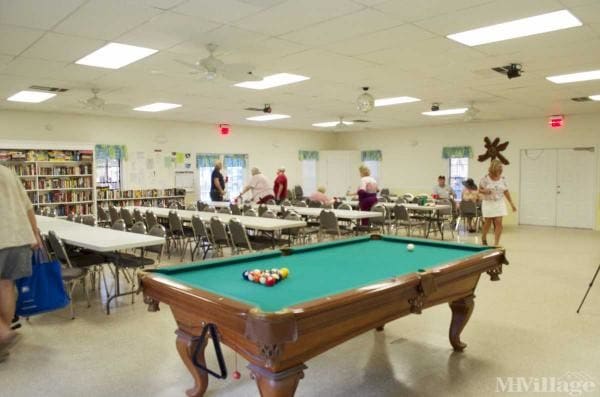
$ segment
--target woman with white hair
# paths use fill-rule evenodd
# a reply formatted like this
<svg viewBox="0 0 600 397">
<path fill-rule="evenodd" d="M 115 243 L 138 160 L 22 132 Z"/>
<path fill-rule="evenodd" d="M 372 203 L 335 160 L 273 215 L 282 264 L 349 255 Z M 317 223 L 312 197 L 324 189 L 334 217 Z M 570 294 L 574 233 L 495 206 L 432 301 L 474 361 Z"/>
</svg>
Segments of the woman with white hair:
<svg viewBox="0 0 600 397">
<path fill-rule="evenodd" d="M 358 198 L 359 202 L 359 206 L 360 210 L 365 211 L 370 211 L 371 209 L 378 201 L 377 196 L 378 189 L 377 182 L 370 174 L 370 169 L 364 165 L 359 166 L 359 171 L 361 178 L 360 185 L 357 191 Z M 360 221 L 364 225 L 368 225 L 368 219 L 364 219 Z"/>
<path fill-rule="evenodd" d="M 505 197 L 509 203 L 513 211 L 518 211 L 513 202 L 505 178 L 502 176 L 503 168 L 501 161 L 495 159 L 491 161 L 487 175 L 482 178 L 479 185 L 479 192 L 482 196 L 482 214 L 484 219 L 484 223 L 482 233 L 482 243 L 487 246 L 487 234 L 492 224 L 494 225 L 494 236 L 495 238 L 494 245 L 498 247 L 503 229 L 502 219 L 508 214 L 505 201 Z"/>
<path fill-rule="evenodd" d="M 258 204 L 263 204 L 270 200 L 274 199 L 273 190 L 270 183 L 267 178 L 263 175 L 257 167 L 254 167 L 251 169 L 252 177 L 248 184 L 244 188 L 238 197 L 240 200 L 246 192 L 251 191 L 252 195 L 252 201 Z"/>
<path fill-rule="evenodd" d="M 325 194 L 327 189 L 323 186 L 319 186 L 316 192 L 309 196 L 309 200 L 319 202 L 324 206 L 332 205 L 333 204 L 335 200 L 331 198 L 330 198 Z"/>
</svg>

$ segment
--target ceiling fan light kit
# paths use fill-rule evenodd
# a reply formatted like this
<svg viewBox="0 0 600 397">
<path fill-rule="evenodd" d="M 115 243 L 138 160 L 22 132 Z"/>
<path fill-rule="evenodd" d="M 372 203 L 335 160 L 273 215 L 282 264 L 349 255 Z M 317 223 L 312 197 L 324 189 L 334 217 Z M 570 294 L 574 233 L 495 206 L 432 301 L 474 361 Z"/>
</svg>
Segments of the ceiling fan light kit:
<svg viewBox="0 0 600 397">
<path fill-rule="evenodd" d="M 374 108 L 375 102 L 375 100 L 373 96 L 368 92 L 369 88 L 370 87 L 363 87 L 363 93 L 357 97 L 357 106 L 358 110 L 364 113 L 366 113 L 370 111 Z"/>
</svg>

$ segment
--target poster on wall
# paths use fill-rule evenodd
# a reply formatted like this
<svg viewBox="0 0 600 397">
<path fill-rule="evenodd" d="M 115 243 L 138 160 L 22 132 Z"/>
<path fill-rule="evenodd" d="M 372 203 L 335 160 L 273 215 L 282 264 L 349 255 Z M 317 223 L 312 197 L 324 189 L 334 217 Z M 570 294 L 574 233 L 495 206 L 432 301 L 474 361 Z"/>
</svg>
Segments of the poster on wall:
<svg viewBox="0 0 600 397">
<path fill-rule="evenodd" d="M 188 192 L 194 192 L 194 171 L 175 171 L 175 187 L 178 189 L 184 189 Z"/>
</svg>

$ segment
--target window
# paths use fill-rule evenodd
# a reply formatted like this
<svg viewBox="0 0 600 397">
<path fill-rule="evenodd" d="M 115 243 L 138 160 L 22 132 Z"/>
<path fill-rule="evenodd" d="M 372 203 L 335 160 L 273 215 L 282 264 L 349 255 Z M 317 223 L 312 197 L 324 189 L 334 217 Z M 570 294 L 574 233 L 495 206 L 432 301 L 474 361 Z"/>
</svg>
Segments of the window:
<svg viewBox="0 0 600 397">
<path fill-rule="evenodd" d="M 462 193 L 463 187 L 462 182 L 468 178 L 468 157 L 459 157 L 455 158 L 449 158 L 449 172 L 450 186 L 454 192 L 455 197 L 456 201 L 460 201 L 462 197 Z"/>
<path fill-rule="evenodd" d="M 121 161 L 118 159 L 110 159 L 96 159 L 96 182 L 98 186 L 103 187 L 107 187 L 111 189 L 120 189 L 121 185 Z"/>
<path fill-rule="evenodd" d="M 307 159 L 301 160 L 302 178 L 302 189 L 305 196 L 309 196 L 317 190 L 317 160 L 313 159 Z"/>
<path fill-rule="evenodd" d="M 364 165 L 369 168 L 371 176 L 372 177 L 376 180 L 378 185 L 379 189 L 381 189 L 380 170 L 380 166 L 381 162 L 378 160 L 367 160 L 363 162 Z"/>
<path fill-rule="evenodd" d="M 244 187 L 244 182 L 247 172 L 247 154 L 199 154 L 197 157 L 197 165 L 199 178 L 200 194 L 200 200 L 204 202 L 211 202 L 210 196 L 211 178 L 215 162 L 219 160 L 223 163 L 222 175 L 227 179 L 225 188 L 226 192 L 225 198 L 230 200 L 238 196 Z"/>
</svg>

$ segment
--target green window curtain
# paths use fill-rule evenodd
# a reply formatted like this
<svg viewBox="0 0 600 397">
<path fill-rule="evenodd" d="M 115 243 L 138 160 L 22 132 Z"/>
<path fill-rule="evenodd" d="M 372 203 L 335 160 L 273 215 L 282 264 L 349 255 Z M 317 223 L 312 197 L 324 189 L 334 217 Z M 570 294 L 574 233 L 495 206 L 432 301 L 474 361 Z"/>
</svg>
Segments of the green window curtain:
<svg viewBox="0 0 600 397">
<path fill-rule="evenodd" d="M 214 166 L 216 161 L 221 157 L 217 154 L 197 154 L 196 156 L 196 160 L 197 168 L 208 167 L 212 167 Z"/>
<path fill-rule="evenodd" d="M 370 150 L 368 151 L 362 151 L 361 154 L 361 161 L 382 161 L 382 151 L 380 150 Z"/>
<path fill-rule="evenodd" d="M 239 167 L 246 168 L 246 166 L 248 162 L 248 155 L 246 154 L 226 154 L 228 155 L 224 155 L 224 165 L 226 168 L 229 167 Z"/>
<path fill-rule="evenodd" d="M 97 144 L 99 145 L 95 145 L 95 156 L 97 160 L 106 160 L 110 159 L 117 160 L 127 160 L 127 147 L 124 145 L 103 145 Z"/>
<path fill-rule="evenodd" d="M 471 158 L 473 155 L 473 151 L 471 146 L 457 146 L 455 147 L 443 147 L 442 156 L 444 159 L 455 158 Z"/>
<path fill-rule="evenodd" d="M 307 160 L 319 160 L 319 152 L 317 151 L 300 150 L 298 153 L 299 153 L 299 159 L 300 161 Z"/>
</svg>

